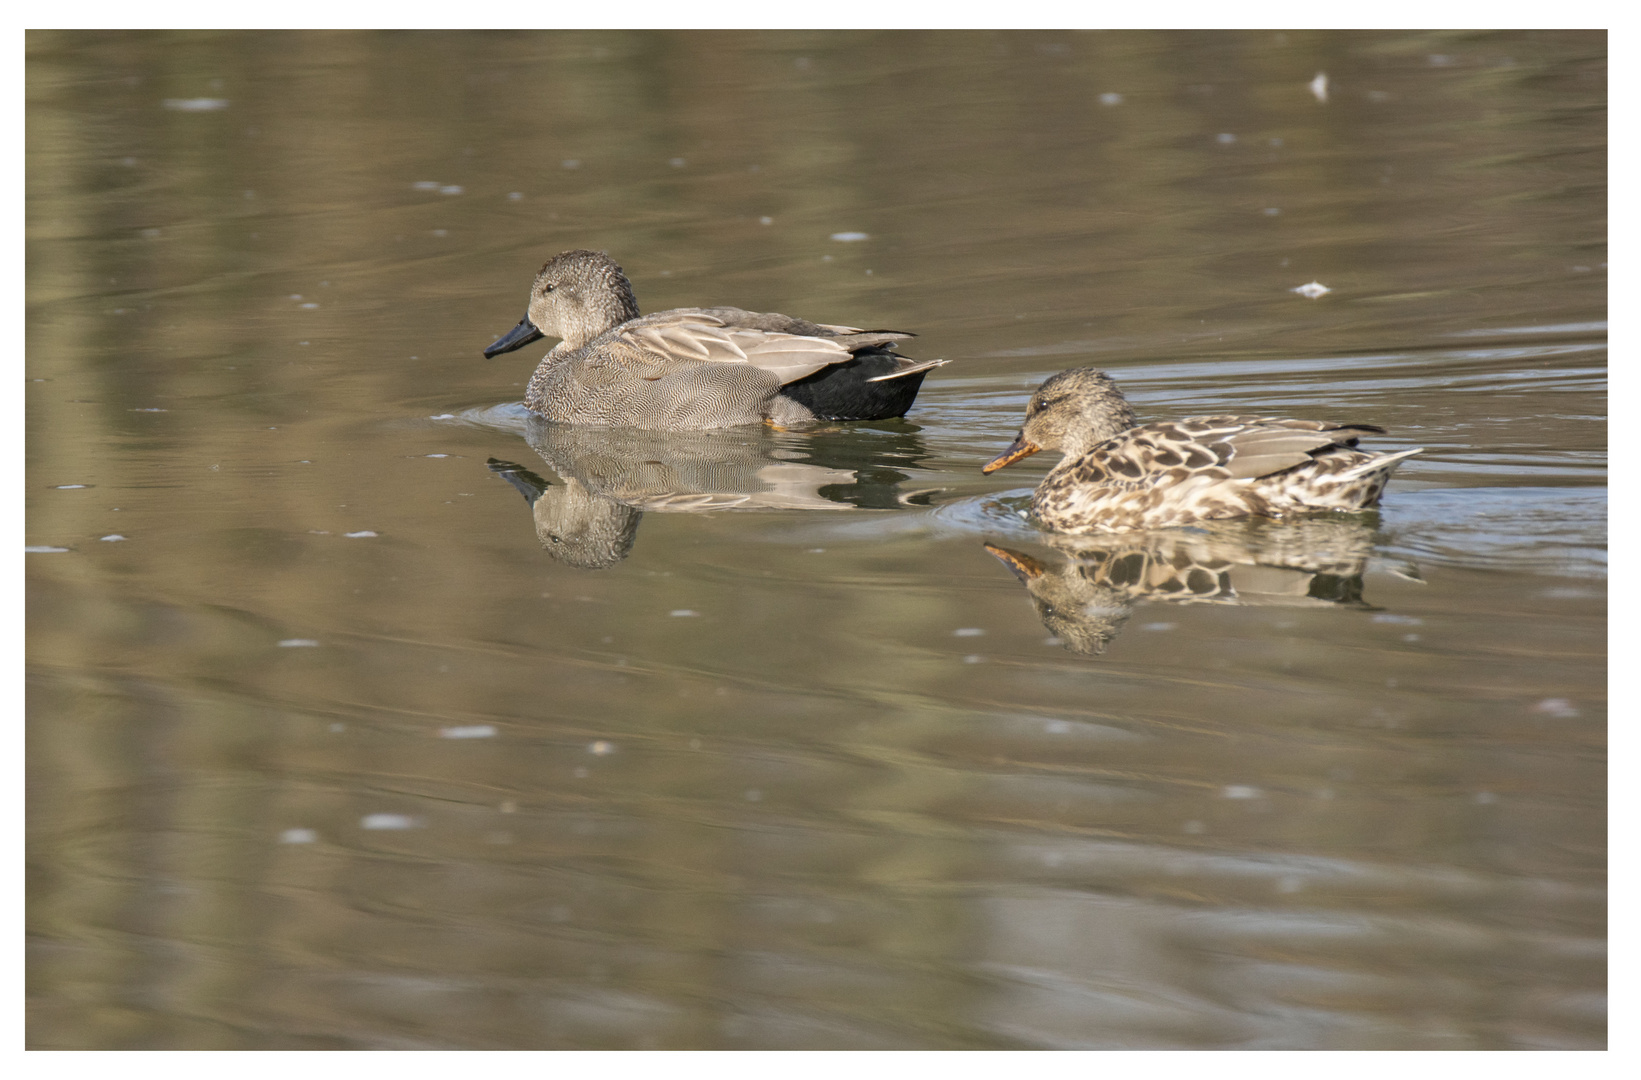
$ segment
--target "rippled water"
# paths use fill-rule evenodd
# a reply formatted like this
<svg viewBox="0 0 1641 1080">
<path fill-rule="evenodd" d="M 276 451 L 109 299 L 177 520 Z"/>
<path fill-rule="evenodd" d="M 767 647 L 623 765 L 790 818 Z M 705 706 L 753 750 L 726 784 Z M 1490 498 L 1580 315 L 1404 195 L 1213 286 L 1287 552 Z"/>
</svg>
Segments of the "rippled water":
<svg viewBox="0 0 1641 1080">
<path fill-rule="evenodd" d="M 1606 41 L 1601 33 L 29 34 L 28 43 L 27 573 L 29 1044 L 36 1047 L 977 1048 L 1591 1048 L 1606 1044 Z M 715 302 L 918 332 L 911 355 L 945 358 L 904 421 L 680 436 L 552 429 L 518 406 L 535 349 L 484 362 L 478 352 L 517 319 L 532 270 L 558 249 L 607 248 L 628 270 L 645 310 Z M 1372 422 L 1376 449 L 1425 449 L 1397 472 L 1380 513 L 1070 543 L 1020 517 L 1041 458 L 983 477 L 1045 376 L 1090 362 L 1111 371 L 1146 419 L 1232 411 Z"/>
</svg>

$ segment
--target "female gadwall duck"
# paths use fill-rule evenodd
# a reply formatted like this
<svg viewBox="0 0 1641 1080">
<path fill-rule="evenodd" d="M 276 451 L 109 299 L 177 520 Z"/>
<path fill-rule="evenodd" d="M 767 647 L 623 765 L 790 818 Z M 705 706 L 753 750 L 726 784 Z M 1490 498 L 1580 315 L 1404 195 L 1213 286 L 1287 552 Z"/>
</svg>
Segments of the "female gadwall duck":
<svg viewBox="0 0 1641 1080">
<path fill-rule="evenodd" d="M 641 317 L 630 283 L 619 266 L 605 253 L 574 249 L 558 255 L 544 265 L 533 283 L 525 319 L 483 352 L 490 358 L 551 334 L 562 339 L 540 363 L 526 389 L 525 404 L 551 421 L 668 430 L 704 429 L 767 422 L 780 426 L 799 426 L 821 420 L 872 420 L 902 416 L 910 407 L 927 372 L 945 360 L 918 363 L 894 352 L 892 343 L 915 334 L 814 323 L 780 314 L 762 314 L 731 307 L 681 308 Z"/>
<path fill-rule="evenodd" d="M 1205 520 L 1259 515 L 1273 517 L 1320 510 L 1359 511 L 1375 507 L 1394 467 L 1421 449 L 1374 455 L 1355 448 L 1361 435 L 1385 433 L 1377 426 L 1279 418 L 1219 415 L 1137 426 L 1131 406 L 1105 372 L 1086 367 L 1066 371 L 1047 379 L 1029 400 L 1025 423 L 1012 445 L 982 468 L 987 474 L 1041 450 L 1059 450 L 1065 455 L 1035 490 L 1031 509 L 1041 524 L 1064 533 L 1082 534 L 1173 527 Z"/>
</svg>

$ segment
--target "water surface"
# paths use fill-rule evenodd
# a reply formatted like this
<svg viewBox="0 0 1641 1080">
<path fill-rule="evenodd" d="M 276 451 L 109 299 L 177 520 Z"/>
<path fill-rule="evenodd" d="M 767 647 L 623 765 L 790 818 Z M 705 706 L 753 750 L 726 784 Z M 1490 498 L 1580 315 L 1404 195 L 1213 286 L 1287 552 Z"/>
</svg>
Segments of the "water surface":
<svg viewBox="0 0 1641 1080">
<path fill-rule="evenodd" d="M 1592 1048 L 1606 1045 L 1606 39 L 1601 33 L 1046 33 L 29 34 L 28 41 L 27 489 L 29 1045 L 41 1048 Z M 484 362 L 478 352 L 519 318 L 534 268 L 570 246 L 612 251 L 647 309 L 717 303 L 918 332 L 911 355 L 946 358 L 905 420 L 817 430 L 658 437 L 533 426 L 518 403 L 537 348 Z M 1018 515 L 1043 460 L 982 477 L 1044 377 L 1089 362 L 1109 369 L 1147 419 L 1235 410 L 1378 423 L 1380 449 L 1426 448 L 1398 472 L 1380 513 L 1285 526 L 1251 523 L 1088 546 L 1041 535 Z"/>
</svg>

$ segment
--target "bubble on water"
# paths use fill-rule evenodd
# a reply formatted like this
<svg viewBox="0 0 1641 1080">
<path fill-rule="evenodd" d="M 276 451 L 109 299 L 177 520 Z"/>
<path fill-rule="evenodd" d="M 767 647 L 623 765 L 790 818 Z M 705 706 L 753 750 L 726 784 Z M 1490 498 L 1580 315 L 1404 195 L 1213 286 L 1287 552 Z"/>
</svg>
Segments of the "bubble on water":
<svg viewBox="0 0 1641 1080">
<path fill-rule="evenodd" d="M 1580 716 L 1580 711 L 1570 700 L 1563 698 L 1548 698 L 1540 701 L 1532 707 L 1533 712 L 1559 718 L 1568 719 Z"/>
<path fill-rule="evenodd" d="M 581 159 L 564 159 L 561 163 L 561 167 L 567 170 L 574 170 L 580 168 L 582 164 Z"/>
<path fill-rule="evenodd" d="M 115 542 L 124 541 L 126 537 L 119 534 L 111 534 L 98 538 L 104 542 Z"/>
<path fill-rule="evenodd" d="M 759 223 L 765 226 L 772 225 L 774 218 L 767 216 L 759 217 Z"/>
<path fill-rule="evenodd" d="M 1222 798 L 1243 800 L 1259 798 L 1262 794 L 1259 788 L 1245 785 L 1228 785 L 1221 790 Z"/>
<path fill-rule="evenodd" d="M 162 103 L 164 108 L 173 111 L 195 112 L 212 111 L 226 109 L 230 103 L 228 99 L 214 98 L 166 98 Z"/>
<path fill-rule="evenodd" d="M 59 490 L 72 490 L 89 488 L 91 485 L 83 484 L 65 484 L 61 485 L 57 485 L 54 489 Z"/>
<path fill-rule="evenodd" d="M 1377 623 L 1415 626 L 1424 624 L 1421 618 L 1390 613 L 1380 613 L 1374 615 L 1371 621 Z"/>
<path fill-rule="evenodd" d="M 687 164 L 686 159 L 682 157 L 675 157 L 668 160 L 668 164 L 674 168 L 682 168 Z"/>
<path fill-rule="evenodd" d="M 847 231 L 843 232 L 838 232 L 830 235 L 831 240 L 839 242 L 857 242 L 869 239 L 869 234 L 864 232 L 852 231 Z"/>
<path fill-rule="evenodd" d="M 377 532 L 369 530 L 362 530 L 354 532 L 350 532 L 343 534 L 348 538 L 374 538 L 378 536 Z"/>
<path fill-rule="evenodd" d="M 669 612 L 671 617 L 699 617 L 699 612 L 689 609 L 676 609 Z"/>
<path fill-rule="evenodd" d="M 1237 135 L 1230 133 L 1221 133 L 1216 136 L 1216 142 L 1222 145 L 1227 145 L 1234 144 L 1237 140 Z"/>
<path fill-rule="evenodd" d="M 587 751 L 596 756 L 607 756 L 615 752 L 615 745 L 611 742 L 607 740 L 597 740 L 588 745 Z"/>
<path fill-rule="evenodd" d="M 521 201 L 524 197 L 521 192 L 510 192 L 507 196 L 509 200 L 516 201 Z"/>
<path fill-rule="evenodd" d="M 25 547 L 25 553 L 66 553 L 70 551 L 70 548 L 44 545 L 30 545 Z"/>
<path fill-rule="evenodd" d="M 1140 625 L 1142 630 L 1154 632 L 1167 632 L 1176 629 L 1178 624 L 1170 622 L 1153 622 Z"/>
<path fill-rule="evenodd" d="M 973 637 L 984 636 L 986 632 L 983 628 L 976 628 L 970 627 L 957 629 L 952 632 L 953 636 L 962 637 Z"/>
<path fill-rule="evenodd" d="M 440 193 L 444 195 L 459 195 L 464 192 L 464 188 L 460 185 L 444 185 L 439 188 Z"/>
<path fill-rule="evenodd" d="M 415 182 L 410 186 L 416 190 L 428 190 L 437 191 L 442 185 L 437 181 L 423 180 Z"/>
<path fill-rule="evenodd" d="M 315 302 L 305 302 L 299 306 L 304 309 L 317 309 L 320 305 Z"/>
<path fill-rule="evenodd" d="M 428 458 L 439 459 L 449 458 L 451 455 L 443 453 L 431 453 L 424 456 Z"/>
<path fill-rule="evenodd" d="M 1329 79 L 1325 72 L 1318 72 L 1308 85 L 1308 88 L 1319 103 L 1326 103 L 1328 99 L 1328 89 Z"/>
<path fill-rule="evenodd" d="M 1290 289 L 1290 291 L 1308 298 L 1314 299 L 1329 293 L 1334 290 L 1314 280 L 1312 282 Z"/>
<path fill-rule="evenodd" d="M 1124 99 L 1123 95 L 1119 93 L 1108 92 L 1100 94 L 1098 99 L 1100 103 L 1105 106 L 1115 106 L 1123 103 Z"/>
<path fill-rule="evenodd" d="M 283 831 L 280 835 L 280 842 L 290 844 L 303 844 L 312 843 L 317 840 L 317 834 L 315 830 L 304 828 L 291 828 Z"/>
<path fill-rule="evenodd" d="M 282 648 L 319 647 L 320 641 L 313 639 L 294 638 L 281 640 L 276 644 Z"/>
</svg>

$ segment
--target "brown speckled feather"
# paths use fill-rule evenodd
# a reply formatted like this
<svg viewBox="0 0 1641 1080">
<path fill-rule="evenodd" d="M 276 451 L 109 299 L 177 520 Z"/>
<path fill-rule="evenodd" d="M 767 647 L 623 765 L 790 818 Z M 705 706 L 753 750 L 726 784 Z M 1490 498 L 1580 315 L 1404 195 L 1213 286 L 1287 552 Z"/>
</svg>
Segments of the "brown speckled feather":
<svg viewBox="0 0 1641 1080">
<path fill-rule="evenodd" d="M 1360 436 L 1384 432 L 1372 425 L 1250 416 L 1206 416 L 1135 427 L 1131 408 L 1108 376 L 1092 367 L 1063 372 L 1042 384 L 1028 405 L 1027 420 L 1013 446 L 986 466 L 987 473 L 1039 450 L 1061 450 L 1065 456 L 1037 488 L 1032 511 L 1043 525 L 1067 533 L 1115 532 L 1178 526 L 1206 520 L 1257 515 L 1276 517 L 1314 510 L 1362 510 L 1375 506 L 1395 465 L 1418 450 L 1382 455 L 1356 449 Z"/>
</svg>

